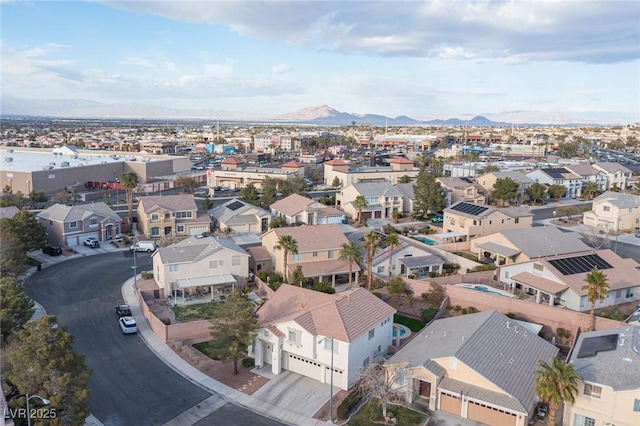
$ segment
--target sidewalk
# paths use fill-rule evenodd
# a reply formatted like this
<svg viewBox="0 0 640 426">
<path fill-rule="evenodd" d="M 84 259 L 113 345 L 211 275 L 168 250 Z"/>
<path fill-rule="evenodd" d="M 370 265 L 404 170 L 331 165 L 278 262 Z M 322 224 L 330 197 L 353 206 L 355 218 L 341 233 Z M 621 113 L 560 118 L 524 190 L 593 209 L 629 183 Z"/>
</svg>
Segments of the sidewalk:
<svg viewBox="0 0 640 426">
<path fill-rule="evenodd" d="M 167 344 L 163 343 L 151 329 L 142 315 L 140 307 L 134 293 L 133 277 L 122 285 L 122 293 L 125 303 L 129 304 L 138 326 L 138 333 L 148 347 L 157 357 L 165 362 L 168 366 L 194 384 L 212 393 L 211 397 L 203 401 L 196 401 L 193 408 L 180 414 L 163 426 L 185 426 L 194 424 L 210 414 L 227 402 L 232 402 L 256 413 L 286 424 L 305 426 L 320 426 L 330 424 L 313 418 L 304 416 L 264 402 L 227 386 L 211 378 L 188 363 L 171 349 Z"/>
</svg>

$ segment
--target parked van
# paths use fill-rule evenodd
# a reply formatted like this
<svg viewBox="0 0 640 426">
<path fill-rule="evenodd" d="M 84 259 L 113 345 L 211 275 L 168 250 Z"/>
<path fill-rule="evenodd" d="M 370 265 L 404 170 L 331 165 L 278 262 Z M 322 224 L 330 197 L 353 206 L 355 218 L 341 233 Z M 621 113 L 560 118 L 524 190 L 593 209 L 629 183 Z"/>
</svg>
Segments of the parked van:
<svg viewBox="0 0 640 426">
<path fill-rule="evenodd" d="M 131 246 L 130 249 L 133 253 L 133 251 L 140 252 L 154 252 L 157 248 L 157 244 L 153 241 L 140 241 Z"/>
</svg>

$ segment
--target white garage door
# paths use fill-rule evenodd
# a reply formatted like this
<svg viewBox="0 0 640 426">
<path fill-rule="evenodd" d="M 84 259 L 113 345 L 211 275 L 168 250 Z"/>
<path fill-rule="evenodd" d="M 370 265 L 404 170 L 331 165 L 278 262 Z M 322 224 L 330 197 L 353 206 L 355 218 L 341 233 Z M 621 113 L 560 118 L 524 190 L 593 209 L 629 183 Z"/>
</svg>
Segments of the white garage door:
<svg viewBox="0 0 640 426">
<path fill-rule="evenodd" d="M 200 226 L 196 227 L 189 227 L 188 230 L 188 235 L 192 236 L 195 235 L 199 235 L 205 232 L 209 232 L 210 231 L 210 227 L 206 226 Z"/>
<path fill-rule="evenodd" d="M 76 236 L 72 236 L 74 237 L 67 237 L 67 243 L 66 241 L 67 246 L 71 247 L 79 245 L 78 244 L 78 237 Z"/>
<path fill-rule="evenodd" d="M 318 363 L 314 361 L 292 354 L 288 354 L 286 358 L 287 362 L 286 369 L 295 373 L 299 374 L 318 380 L 322 378 L 323 371 L 323 367 Z"/>
<path fill-rule="evenodd" d="M 90 237 L 94 237 L 98 239 L 99 239 L 99 233 L 97 232 L 93 232 L 91 233 L 87 233 L 67 238 L 67 245 L 71 247 L 74 246 L 83 244 L 84 240 Z"/>
</svg>

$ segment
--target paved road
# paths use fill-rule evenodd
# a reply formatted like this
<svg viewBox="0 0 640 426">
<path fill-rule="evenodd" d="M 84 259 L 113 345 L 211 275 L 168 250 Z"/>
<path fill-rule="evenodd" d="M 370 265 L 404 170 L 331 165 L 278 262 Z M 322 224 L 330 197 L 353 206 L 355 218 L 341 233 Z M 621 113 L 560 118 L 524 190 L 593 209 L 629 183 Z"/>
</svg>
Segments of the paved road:
<svg viewBox="0 0 640 426">
<path fill-rule="evenodd" d="M 93 370 L 89 383 L 91 391 L 90 402 L 91 411 L 105 426 L 152 425 L 161 425 L 209 397 L 210 393 L 188 381 L 155 356 L 138 335 L 123 335 L 118 326 L 114 311 L 115 305 L 122 302 L 121 284 L 132 276 L 133 259 L 129 252 L 117 252 L 73 259 L 50 266 L 36 273 L 25 282 L 26 292 L 45 307 L 48 313 L 56 315 L 75 337 L 75 349 L 85 356 L 88 367 Z M 259 416 L 233 404 L 226 404 L 214 412 L 215 416 L 198 424 L 244 425 L 249 418 L 251 424 L 273 426 L 279 424 Z M 146 254 L 137 254 L 138 270 L 148 270 L 151 266 L 150 256 Z"/>
</svg>

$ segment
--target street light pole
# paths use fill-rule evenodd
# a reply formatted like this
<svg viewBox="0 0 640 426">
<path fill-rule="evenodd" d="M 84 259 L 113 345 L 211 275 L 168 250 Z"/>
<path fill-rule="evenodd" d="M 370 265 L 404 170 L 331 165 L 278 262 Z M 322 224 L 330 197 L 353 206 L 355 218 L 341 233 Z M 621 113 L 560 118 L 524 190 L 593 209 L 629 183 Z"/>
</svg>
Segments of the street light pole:
<svg viewBox="0 0 640 426">
<path fill-rule="evenodd" d="M 330 376 L 330 390 L 329 411 L 330 409 L 329 418 L 329 423 L 333 424 L 333 388 L 334 366 L 334 337 L 325 337 L 318 342 L 320 343 L 329 339 L 331 340 L 331 352 L 330 371 L 331 369 Z"/>
<path fill-rule="evenodd" d="M 25 394 L 26 400 L 26 408 L 27 426 L 31 426 L 30 406 L 29 403 L 30 399 L 35 397 L 36 398 L 40 399 L 43 404 L 48 405 L 49 405 L 50 401 L 48 399 L 41 397 L 37 395 L 33 395 Z"/>
</svg>

